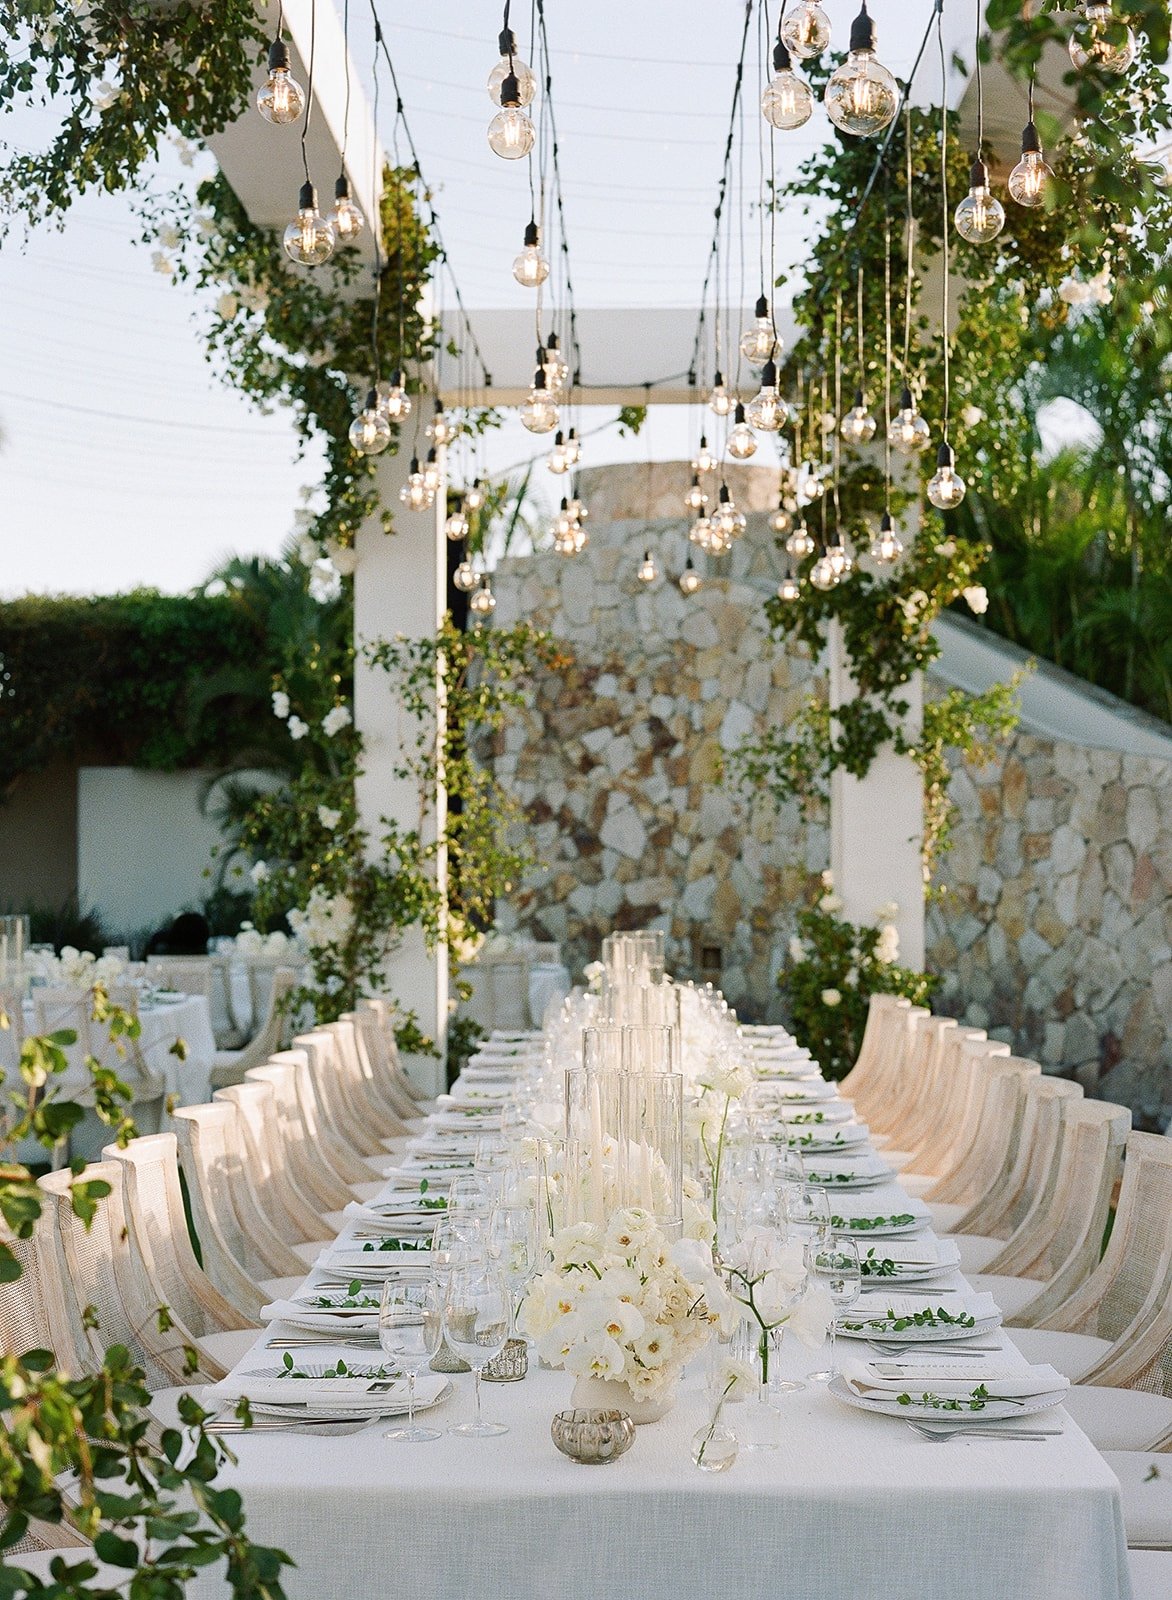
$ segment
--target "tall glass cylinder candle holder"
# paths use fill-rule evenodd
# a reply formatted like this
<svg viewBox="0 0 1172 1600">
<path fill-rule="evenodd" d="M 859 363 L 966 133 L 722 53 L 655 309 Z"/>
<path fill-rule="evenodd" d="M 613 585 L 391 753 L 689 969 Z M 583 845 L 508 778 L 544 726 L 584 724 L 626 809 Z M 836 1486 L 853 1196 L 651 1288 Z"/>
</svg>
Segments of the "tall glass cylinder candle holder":
<svg viewBox="0 0 1172 1600">
<path fill-rule="evenodd" d="M 681 1237 L 683 1221 L 683 1077 L 677 1073 L 654 1070 L 621 1074 L 621 1129 L 618 1143 L 620 1200 L 624 1206 L 637 1206 L 652 1213 L 671 1239 Z"/>
<path fill-rule="evenodd" d="M 620 1027 L 601 1026 L 583 1028 L 581 1064 L 586 1071 L 599 1073 L 620 1072 L 624 1066 L 623 1043 L 623 1031 Z"/>
<path fill-rule="evenodd" d="M 666 1024 L 645 1026 L 627 1026 L 622 1029 L 622 1067 L 626 1072 L 663 1072 L 672 1073 L 678 1071 L 678 1043 L 675 1030 Z"/>
</svg>

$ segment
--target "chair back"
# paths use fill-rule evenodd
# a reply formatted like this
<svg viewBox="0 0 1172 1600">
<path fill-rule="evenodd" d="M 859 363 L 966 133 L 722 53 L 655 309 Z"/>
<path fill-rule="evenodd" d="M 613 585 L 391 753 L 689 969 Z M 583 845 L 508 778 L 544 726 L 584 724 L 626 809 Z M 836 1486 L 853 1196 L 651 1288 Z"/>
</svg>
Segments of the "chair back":
<svg viewBox="0 0 1172 1600">
<path fill-rule="evenodd" d="M 203 1266 L 216 1288 L 246 1317 L 255 1321 L 267 1300 L 255 1281 L 243 1232 L 231 1199 L 236 1163 L 229 1152 L 226 1132 L 229 1119 L 235 1117 L 235 1108 L 223 1103 L 176 1109 L 173 1120 L 180 1165 L 186 1178 L 194 1226 L 200 1244 Z"/>
</svg>

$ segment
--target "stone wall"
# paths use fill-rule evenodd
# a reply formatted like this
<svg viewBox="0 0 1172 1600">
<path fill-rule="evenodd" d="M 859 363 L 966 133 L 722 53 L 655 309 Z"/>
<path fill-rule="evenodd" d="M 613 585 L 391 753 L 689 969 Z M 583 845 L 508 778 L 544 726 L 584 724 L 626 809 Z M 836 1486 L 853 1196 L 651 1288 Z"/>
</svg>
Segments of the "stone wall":
<svg viewBox="0 0 1172 1600">
<path fill-rule="evenodd" d="M 582 556 L 567 560 L 551 553 L 503 563 L 494 579 L 500 623 L 524 619 L 550 628 L 575 656 L 573 669 L 541 683 L 523 718 L 507 731 L 496 754 L 497 772 L 529 809 L 540 862 L 513 903 L 502 908 L 502 928 L 560 942 L 578 972 L 611 927 L 662 926 L 670 933 L 670 963 L 679 973 L 715 977 L 744 1015 L 773 1021 L 781 1015 L 776 979 L 798 908 L 808 902 L 829 855 L 827 827 L 760 799 L 748 805 L 719 781 L 721 757 L 747 734 L 787 723 L 815 684 L 815 664 L 771 637 L 761 608 L 781 575 L 766 521 L 775 475 L 740 467 L 729 483 L 750 516 L 749 531 L 730 556 L 709 562 L 703 591 L 686 601 L 675 584 L 688 552 L 681 497 L 689 475 L 678 463 L 583 473 L 591 542 Z M 944 977 L 940 1007 L 1002 1036 L 1050 1070 L 1077 1074 L 1089 1089 L 1132 1105 L 1150 1123 L 1172 1112 L 1172 763 L 1017 735 L 989 767 L 955 764 L 952 790 L 960 815 L 928 924 L 928 966 Z M 662 576 L 650 590 L 640 586 L 635 572 L 646 548 L 654 551 Z"/>
</svg>

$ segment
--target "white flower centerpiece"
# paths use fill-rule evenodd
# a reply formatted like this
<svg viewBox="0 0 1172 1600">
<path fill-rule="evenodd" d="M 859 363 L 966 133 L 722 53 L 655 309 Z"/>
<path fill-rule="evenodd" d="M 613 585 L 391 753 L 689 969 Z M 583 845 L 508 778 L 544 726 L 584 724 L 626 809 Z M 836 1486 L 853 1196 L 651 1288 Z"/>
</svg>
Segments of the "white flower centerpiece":
<svg viewBox="0 0 1172 1600">
<path fill-rule="evenodd" d="M 753 1324 L 762 1385 L 770 1382 L 770 1362 L 783 1329 L 791 1328 L 802 1344 L 812 1349 L 820 1345 L 834 1316 L 834 1305 L 828 1291 L 818 1283 L 812 1283 L 806 1269 L 802 1242 L 784 1238 L 766 1227 L 748 1228 L 724 1260 L 733 1299 Z"/>
<path fill-rule="evenodd" d="M 714 1327 L 735 1309 L 715 1272 L 709 1248 L 694 1239 L 671 1243 L 650 1213 L 634 1207 L 618 1211 L 605 1226 L 584 1221 L 563 1228 L 552 1238 L 550 1265 L 530 1282 L 519 1320 L 520 1329 L 535 1341 L 542 1360 L 575 1376 L 573 1406 L 626 1410 L 637 1424 L 656 1421 L 674 1405 L 676 1385 L 683 1366 L 704 1347 Z"/>
</svg>

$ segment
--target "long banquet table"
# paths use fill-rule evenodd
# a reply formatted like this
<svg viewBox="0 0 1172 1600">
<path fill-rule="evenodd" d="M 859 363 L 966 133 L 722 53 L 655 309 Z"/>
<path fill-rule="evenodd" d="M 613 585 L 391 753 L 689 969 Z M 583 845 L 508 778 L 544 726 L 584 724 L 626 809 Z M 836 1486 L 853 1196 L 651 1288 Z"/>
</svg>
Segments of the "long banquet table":
<svg viewBox="0 0 1172 1600">
<path fill-rule="evenodd" d="M 663 1420 L 640 1429 L 630 1453 L 603 1470 L 580 1466 L 559 1455 L 549 1436 L 552 1414 L 569 1404 L 570 1377 L 532 1365 L 525 1382 L 484 1385 L 485 1414 L 510 1426 L 503 1436 L 408 1445 L 383 1440 L 384 1421 L 345 1437 L 292 1432 L 230 1438 L 238 1463 L 225 1474 L 242 1492 L 252 1537 L 284 1547 L 298 1565 L 285 1584 L 292 1600 L 330 1600 L 381 1593 L 421 1600 L 546 1600 L 559 1595 L 605 1600 L 680 1600 L 680 1595 L 785 1596 L 797 1600 L 1127 1600 L 1131 1593 L 1117 1479 L 1063 1408 L 1045 1413 L 1048 1427 L 1061 1420 L 1062 1435 L 1033 1442 L 959 1436 L 941 1445 L 923 1440 L 896 1419 L 847 1408 L 816 1384 L 782 1398 L 782 1443 L 778 1452 L 743 1452 L 724 1476 L 701 1475 L 690 1462 L 690 1439 L 707 1415 L 704 1357 L 684 1377 L 677 1406 Z M 457 1376 L 452 1395 L 426 1415 L 444 1430 L 471 1412 L 471 1377 Z M 799 1377 L 823 1363 L 788 1338 L 783 1347 L 784 1375 Z M 265 1350 L 271 1327 L 237 1366 L 237 1372 L 274 1367 L 281 1351 Z M 327 1345 L 296 1355 L 323 1364 L 355 1356 L 354 1347 Z M 879 1207 L 901 1208 L 907 1196 L 895 1181 L 867 1195 Z M 959 1273 L 937 1287 L 965 1288 Z M 1000 1332 L 1003 1348 L 1016 1357 L 1008 1332 Z M 725 1413 L 735 1430 L 736 1406 Z"/>
</svg>

